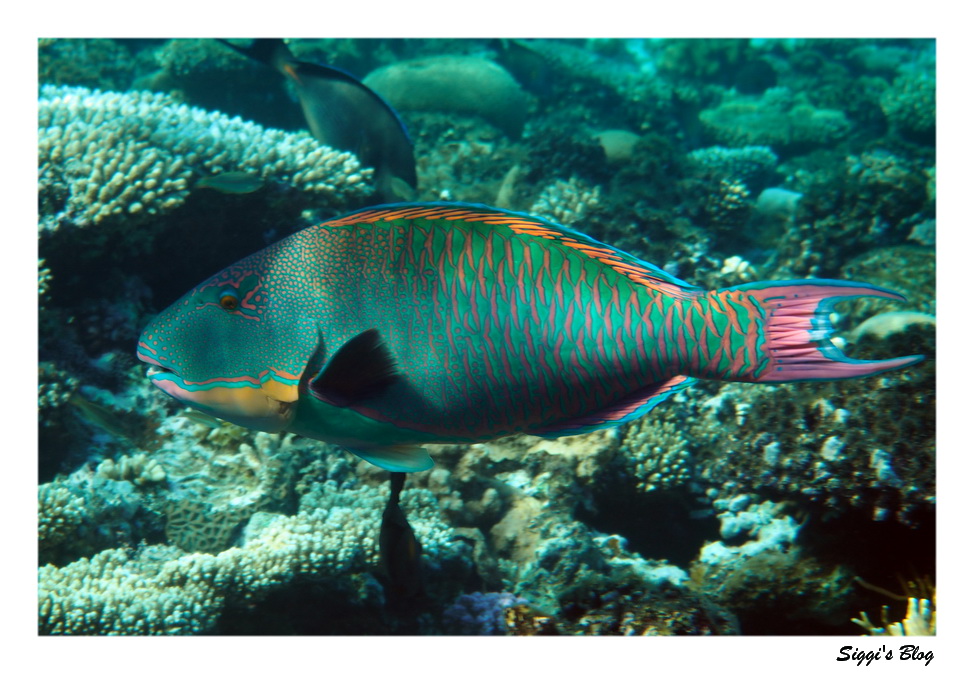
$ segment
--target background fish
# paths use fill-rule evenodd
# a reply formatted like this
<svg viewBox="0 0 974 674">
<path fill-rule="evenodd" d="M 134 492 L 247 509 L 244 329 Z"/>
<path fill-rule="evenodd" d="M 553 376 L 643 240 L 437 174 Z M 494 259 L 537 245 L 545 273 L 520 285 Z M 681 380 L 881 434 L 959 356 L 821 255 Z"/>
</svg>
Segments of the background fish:
<svg viewBox="0 0 974 674">
<path fill-rule="evenodd" d="M 334 67 L 305 62 L 295 59 L 282 39 L 255 39 L 248 48 L 225 41 L 220 41 L 238 52 L 272 67 L 277 70 L 294 85 L 310 131 L 318 141 L 331 147 L 354 153 L 363 164 L 375 169 L 376 198 L 381 201 L 412 198 L 417 182 L 414 154 L 407 130 L 394 109 L 376 93 L 352 75 Z"/>
<path fill-rule="evenodd" d="M 390 476 L 390 495 L 382 516 L 379 538 L 379 572 L 386 590 L 393 599 L 402 600 L 416 597 L 423 593 L 422 567 L 422 547 L 399 504 L 400 494 L 405 482 L 405 473 L 392 472 Z"/>
<path fill-rule="evenodd" d="M 287 430 L 336 444 L 389 471 L 417 471 L 433 465 L 421 442 L 479 442 L 516 432 L 552 437 L 587 432 L 628 422 L 699 378 L 763 383 L 865 376 L 913 364 L 920 355 L 868 362 L 846 358 L 829 340 L 832 329 L 828 316 L 835 302 L 857 296 L 902 299 L 901 295 L 863 283 L 817 280 L 755 282 L 717 291 L 702 291 L 624 252 L 537 217 L 467 204 L 423 203 L 368 208 L 309 227 L 233 265 L 197 286 L 149 324 L 138 343 L 138 357 L 151 365 L 148 376 L 160 389 L 206 413 L 262 431 Z"/>
</svg>

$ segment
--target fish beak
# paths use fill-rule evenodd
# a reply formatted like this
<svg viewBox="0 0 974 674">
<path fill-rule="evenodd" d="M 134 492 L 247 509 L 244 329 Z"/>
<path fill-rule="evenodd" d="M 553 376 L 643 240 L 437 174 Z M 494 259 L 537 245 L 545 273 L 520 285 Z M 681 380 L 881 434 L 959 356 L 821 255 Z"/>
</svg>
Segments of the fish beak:
<svg viewBox="0 0 974 674">
<path fill-rule="evenodd" d="M 145 353 L 141 344 L 137 355 L 142 361 L 148 363 L 147 375 L 152 384 L 174 398 L 204 413 L 244 427 L 266 432 L 278 432 L 286 429 L 292 423 L 298 393 L 296 384 L 292 385 L 282 383 L 272 378 L 262 381 L 249 377 L 201 382 L 191 382 L 181 378 L 176 371 L 162 364 L 154 357 Z"/>
</svg>

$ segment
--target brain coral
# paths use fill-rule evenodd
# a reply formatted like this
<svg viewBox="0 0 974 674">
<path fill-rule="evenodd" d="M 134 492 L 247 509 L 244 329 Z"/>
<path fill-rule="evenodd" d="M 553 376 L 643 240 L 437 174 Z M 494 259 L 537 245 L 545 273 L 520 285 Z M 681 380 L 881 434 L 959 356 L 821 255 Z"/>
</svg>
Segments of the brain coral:
<svg viewBox="0 0 974 674">
<path fill-rule="evenodd" d="M 66 221 L 81 227 L 119 216 L 163 213 L 181 204 L 188 194 L 195 176 L 245 170 L 266 180 L 274 179 L 321 198 L 324 203 L 338 203 L 368 194 L 371 169 L 362 169 L 355 156 L 320 145 L 307 132 L 289 133 L 184 105 L 167 94 L 138 91 L 123 93 L 95 91 L 80 87 L 43 85 L 39 96 L 39 191 L 41 214 L 40 229 L 55 229 Z"/>
</svg>

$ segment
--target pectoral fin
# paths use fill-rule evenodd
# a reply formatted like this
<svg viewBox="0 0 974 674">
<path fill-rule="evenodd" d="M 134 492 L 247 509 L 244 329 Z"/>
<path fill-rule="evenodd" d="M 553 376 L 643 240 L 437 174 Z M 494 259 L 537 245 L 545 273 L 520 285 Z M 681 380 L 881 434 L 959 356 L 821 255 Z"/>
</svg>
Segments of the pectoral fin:
<svg viewBox="0 0 974 674">
<path fill-rule="evenodd" d="M 393 356 L 382 340 L 377 329 L 369 329 L 351 339 L 338 349 L 318 375 L 309 382 L 309 391 L 316 398 L 337 407 L 347 407 L 364 401 L 381 393 L 399 378 Z"/>
</svg>

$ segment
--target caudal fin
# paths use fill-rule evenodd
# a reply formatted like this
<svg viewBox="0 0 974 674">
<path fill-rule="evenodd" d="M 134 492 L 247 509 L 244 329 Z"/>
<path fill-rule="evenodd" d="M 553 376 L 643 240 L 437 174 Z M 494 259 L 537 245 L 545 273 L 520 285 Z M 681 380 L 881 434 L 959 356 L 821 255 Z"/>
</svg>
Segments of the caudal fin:
<svg viewBox="0 0 974 674">
<path fill-rule="evenodd" d="M 802 281 L 762 282 L 741 285 L 729 290 L 743 293 L 745 300 L 756 305 L 764 316 L 764 350 L 770 362 L 758 369 L 754 382 L 773 382 L 840 379 L 866 376 L 911 365 L 922 360 L 923 356 L 917 355 L 881 360 L 858 360 L 847 357 L 830 341 L 834 328 L 829 317 L 835 303 L 858 297 L 875 297 L 901 301 L 906 299 L 897 293 L 864 283 L 811 279 Z"/>
</svg>

